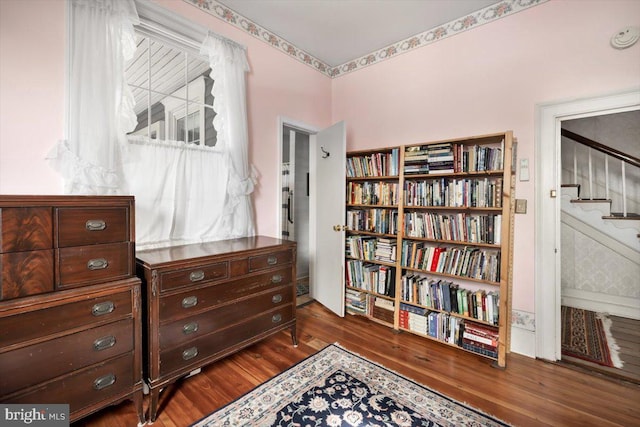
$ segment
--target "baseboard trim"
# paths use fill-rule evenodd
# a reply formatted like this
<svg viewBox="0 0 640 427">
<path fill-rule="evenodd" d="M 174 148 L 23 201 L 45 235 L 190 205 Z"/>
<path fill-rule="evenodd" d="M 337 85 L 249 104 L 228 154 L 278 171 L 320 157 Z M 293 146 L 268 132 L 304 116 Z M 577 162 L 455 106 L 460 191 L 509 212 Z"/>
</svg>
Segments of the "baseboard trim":
<svg viewBox="0 0 640 427">
<path fill-rule="evenodd" d="M 567 289 L 563 288 L 561 300 L 563 305 L 598 312 L 607 313 L 611 315 L 640 320 L 640 300 L 635 298 L 627 297 L 614 296 L 606 294 L 574 289 Z"/>
<path fill-rule="evenodd" d="M 535 349 L 536 338 L 535 331 L 525 329 L 511 325 L 511 351 L 528 357 L 535 358 L 536 356 L 536 347 Z"/>
</svg>

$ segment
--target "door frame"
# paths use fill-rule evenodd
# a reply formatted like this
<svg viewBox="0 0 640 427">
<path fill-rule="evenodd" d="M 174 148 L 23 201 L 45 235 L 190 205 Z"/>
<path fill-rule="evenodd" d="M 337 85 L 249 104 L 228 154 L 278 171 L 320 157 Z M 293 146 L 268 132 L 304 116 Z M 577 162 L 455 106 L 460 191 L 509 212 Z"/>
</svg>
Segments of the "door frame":
<svg viewBox="0 0 640 427">
<path fill-rule="evenodd" d="M 560 234 L 561 137 L 561 121 L 629 111 L 640 108 L 640 88 L 591 98 L 586 98 L 536 105 L 535 149 L 536 169 L 535 214 L 535 266 L 534 270 L 535 298 L 535 313 L 536 357 L 552 361 L 561 360 L 561 247 Z M 551 196 L 550 191 L 556 191 L 556 197 Z"/>
<path fill-rule="evenodd" d="M 283 127 L 286 126 L 311 135 L 317 133 L 320 129 L 314 126 L 292 119 L 282 116 L 278 116 L 277 121 L 277 138 L 278 143 L 277 158 L 277 163 L 278 167 L 277 178 L 276 196 L 277 204 L 277 234 L 278 238 L 282 238 L 282 206 L 283 202 L 282 195 L 282 177 L 281 170 L 283 150 L 282 151 L 283 131 Z"/>
</svg>

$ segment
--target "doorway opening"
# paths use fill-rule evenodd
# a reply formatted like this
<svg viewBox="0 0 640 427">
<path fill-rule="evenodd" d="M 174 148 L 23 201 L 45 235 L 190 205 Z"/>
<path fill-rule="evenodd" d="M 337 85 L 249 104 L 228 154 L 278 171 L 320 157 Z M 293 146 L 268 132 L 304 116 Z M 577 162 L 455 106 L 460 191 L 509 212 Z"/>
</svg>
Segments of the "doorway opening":
<svg viewBox="0 0 640 427">
<path fill-rule="evenodd" d="M 561 347 L 562 330 L 561 309 L 562 304 L 567 301 L 567 294 L 563 295 L 562 282 L 563 276 L 567 273 L 563 267 L 562 257 L 567 255 L 561 223 L 563 215 L 561 189 L 563 173 L 562 166 L 562 127 L 566 128 L 574 120 L 633 111 L 640 109 L 640 92 L 635 90 L 605 96 L 537 106 L 536 170 L 537 182 L 536 196 L 535 287 L 536 298 L 535 313 L 536 356 L 551 361 L 562 360 Z"/>
<path fill-rule="evenodd" d="M 310 259 L 310 132 L 283 123 L 282 128 L 281 153 L 281 181 L 282 197 L 281 228 L 281 239 L 297 241 L 296 280 L 297 306 L 311 302 L 309 271 Z"/>
<path fill-rule="evenodd" d="M 564 120 L 561 123 L 561 212 L 560 218 L 561 254 L 561 310 L 562 361 L 613 377 L 640 383 L 640 283 L 631 284 L 640 274 L 640 186 L 640 109 Z"/>
</svg>

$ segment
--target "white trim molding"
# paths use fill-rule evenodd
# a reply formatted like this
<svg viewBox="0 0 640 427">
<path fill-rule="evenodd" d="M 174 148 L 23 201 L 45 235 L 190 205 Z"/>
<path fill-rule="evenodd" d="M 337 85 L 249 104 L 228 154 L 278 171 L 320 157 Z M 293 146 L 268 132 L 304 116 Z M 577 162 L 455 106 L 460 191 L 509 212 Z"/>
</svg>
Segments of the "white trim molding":
<svg viewBox="0 0 640 427">
<path fill-rule="evenodd" d="M 560 211 L 561 207 L 560 186 L 561 182 L 560 135 L 562 121 L 572 119 L 635 110 L 640 108 L 640 87 L 628 91 L 590 98 L 569 100 L 536 105 L 535 145 L 536 173 L 535 216 L 535 281 L 536 357 L 553 361 L 561 359 L 560 313 L 561 301 Z"/>
<path fill-rule="evenodd" d="M 402 40 L 340 65 L 333 67 L 296 46 L 215 0 L 182 0 L 242 30 L 301 62 L 332 78 L 338 77 L 363 68 L 370 66 L 399 55 L 475 28 L 543 3 L 549 0 L 503 0 L 470 14 Z"/>
</svg>

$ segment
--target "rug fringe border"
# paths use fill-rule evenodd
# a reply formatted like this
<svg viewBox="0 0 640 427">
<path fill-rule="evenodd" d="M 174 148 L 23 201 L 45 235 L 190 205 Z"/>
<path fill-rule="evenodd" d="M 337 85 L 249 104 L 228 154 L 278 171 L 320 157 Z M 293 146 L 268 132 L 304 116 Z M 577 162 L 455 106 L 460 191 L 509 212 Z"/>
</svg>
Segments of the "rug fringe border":
<svg viewBox="0 0 640 427">
<path fill-rule="evenodd" d="M 596 312 L 596 316 L 602 323 L 609 350 L 611 361 L 615 368 L 622 368 L 624 364 L 619 355 L 620 348 L 616 341 L 611 332 L 612 320 L 609 318 L 607 313 Z"/>
</svg>

